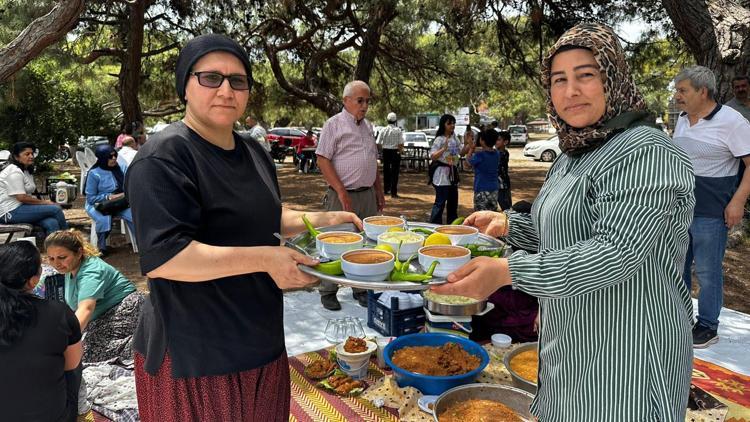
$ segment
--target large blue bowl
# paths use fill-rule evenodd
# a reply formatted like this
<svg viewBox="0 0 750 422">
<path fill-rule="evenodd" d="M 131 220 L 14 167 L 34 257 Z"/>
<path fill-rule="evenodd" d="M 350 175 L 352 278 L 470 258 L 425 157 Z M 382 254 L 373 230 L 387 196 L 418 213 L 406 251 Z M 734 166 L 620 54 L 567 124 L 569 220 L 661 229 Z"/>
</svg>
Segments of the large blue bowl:
<svg viewBox="0 0 750 422">
<path fill-rule="evenodd" d="M 419 333 L 401 336 L 389 343 L 384 350 L 384 358 L 387 365 L 391 367 L 399 387 L 411 386 L 416 388 L 426 395 L 439 395 L 452 388 L 473 382 L 478 375 L 489 364 L 489 355 L 479 344 L 466 338 L 454 335 L 439 333 Z M 481 359 L 479 367 L 472 371 L 462 375 L 446 376 L 427 376 L 407 371 L 394 365 L 391 359 L 396 350 L 411 346 L 441 346 L 448 342 L 457 343 L 469 353 Z"/>
</svg>

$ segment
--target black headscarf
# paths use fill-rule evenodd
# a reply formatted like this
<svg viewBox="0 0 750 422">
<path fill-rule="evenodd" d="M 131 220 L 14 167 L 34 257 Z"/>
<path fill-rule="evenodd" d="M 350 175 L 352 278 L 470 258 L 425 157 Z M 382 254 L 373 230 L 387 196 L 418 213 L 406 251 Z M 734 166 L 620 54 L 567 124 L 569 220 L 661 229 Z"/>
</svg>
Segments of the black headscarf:
<svg viewBox="0 0 750 422">
<path fill-rule="evenodd" d="M 217 51 L 222 51 L 230 53 L 236 56 L 241 62 L 246 70 L 250 86 L 252 86 L 252 82 L 251 67 L 247 53 L 237 42 L 223 35 L 217 34 L 205 34 L 192 39 L 183 47 L 179 54 L 175 70 L 176 88 L 179 99 L 185 104 L 185 90 L 188 79 L 193 66 L 199 59 L 209 53 Z"/>
<path fill-rule="evenodd" d="M 112 146 L 108 145 L 98 145 L 95 150 L 95 155 L 97 158 L 97 162 L 92 167 L 92 169 L 97 167 L 112 172 L 117 184 L 115 191 L 115 193 L 123 192 L 124 188 L 124 175 L 118 163 L 110 167 L 108 161 L 112 154 L 116 154 L 116 152 Z"/>
</svg>

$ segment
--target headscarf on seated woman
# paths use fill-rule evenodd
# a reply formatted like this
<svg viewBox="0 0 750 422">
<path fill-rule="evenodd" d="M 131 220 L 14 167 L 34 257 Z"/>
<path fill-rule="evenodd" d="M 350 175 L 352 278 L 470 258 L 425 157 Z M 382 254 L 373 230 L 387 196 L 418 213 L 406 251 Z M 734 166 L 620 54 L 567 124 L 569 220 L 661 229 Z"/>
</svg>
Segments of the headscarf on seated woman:
<svg viewBox="0 0 750 422">
<path fill-rule="evenodd" d="M 118 193 L 124 191 L 124 174 L 118 163 L 110 167 L 108 162 L 112 154 L 118 155 L 113 147 L 109 145 L 98 145 L 95 150 L 95 155 L 97 158 L 97 162 L 92 167 L 92 169 L 97 167 L 112 172 L 117 184 L 115 192 Z"/>
<path fill-rule="evenodd" d="M 547 96 L 547 112 L 551 122 L 556 129 L 559 137 L 561 150 L 570 155 L 579 155 L 599 147 L 615 134 L 628 127 L 635 121 L 643 121 L 647 125 L 649 116 L 644 99 L 638 91 L 635 84 L 618 37 L 610 27 L 599 23 L 583 23 L 569 30 L 555 43 L 542 63 L 542 84 Z M 606 105 L 605 113 L 596 124 L 581 128 L 572 127 L 559 116 L 552 103 L 550 91 L 551 71 L 552 60 L 556 54 L 574 48 L 585 48 L 591 51 L 602 72 Z"/>
</svg>

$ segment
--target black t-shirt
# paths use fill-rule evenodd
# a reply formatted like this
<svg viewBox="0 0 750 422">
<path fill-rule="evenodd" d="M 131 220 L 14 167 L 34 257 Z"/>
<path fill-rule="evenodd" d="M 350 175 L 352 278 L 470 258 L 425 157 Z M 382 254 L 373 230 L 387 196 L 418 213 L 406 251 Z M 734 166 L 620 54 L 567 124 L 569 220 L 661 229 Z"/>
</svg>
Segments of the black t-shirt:
<svg viewBox="0 0 750 422">
<path fill-rule="evenodd" d="M 257 142 L 248 142 L 235 133 L 235 150 L 228 151 L 211 144 L 181 122 L 176 122 L 152 137 L 141 149 L 129 167 L 125 184 L 134 219 L 142 273 L 146 274 L 170 260 L 193 240 L 216 246 L 278 246 L 279 242 L 272 234 L 280 230 L 281 207 L 280 194 L 273 164 L 270 158 Z M 149 279 L 150 297 L 145 303 L 135 338 L 134 349 L 146 357 L 145 370 L 156 375 L 167 349 L 172 361 L 172 376 L 178 378 L 228 374 L 260 367 L 276 359 L 284 352 L 282 293 L 267 273 L 254 273 L 198 282 L 180 282 L 163 279 Z"/>
<path fill-rule="evenodd" d="M 68 346 L 77 343 L 81 338 L 80 325 L 75 315 L 64 303 L 36 298 L 32 301 L 37 311 L 36 323 L 24 331 L 21 338 L 9 347 L 0 347 L 0 419 L 10 421 L 61 421 L 66 417 L 66 384 L 64 376 L 64 352 Z"/>
</svg>

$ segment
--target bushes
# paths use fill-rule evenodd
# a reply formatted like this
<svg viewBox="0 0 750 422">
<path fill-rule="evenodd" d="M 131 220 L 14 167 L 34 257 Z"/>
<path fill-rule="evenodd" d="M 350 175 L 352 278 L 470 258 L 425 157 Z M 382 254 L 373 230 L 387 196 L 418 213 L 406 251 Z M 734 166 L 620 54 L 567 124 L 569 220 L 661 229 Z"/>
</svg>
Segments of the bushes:
<svg viewBox="0 0 750 422">
<path fill-rule="evenodd" d="M 53 70 L 45 70 L 44 64 L 26 66 L 13 80 L 1 85 L 0 98 L 0 149 L 7 149 L 14 143 L 23 140 L 33 142 L 39 147 L 41 161 L 50 158 L 61 144 L 67 143 L 73 146 L 77 144 L 79 136 L 99 134 L 110 135 L 114 133 L 116 126 L 104 112 L 102 105 L 93 100 L 73 82 L 59 80 Z"/>
</svg>

